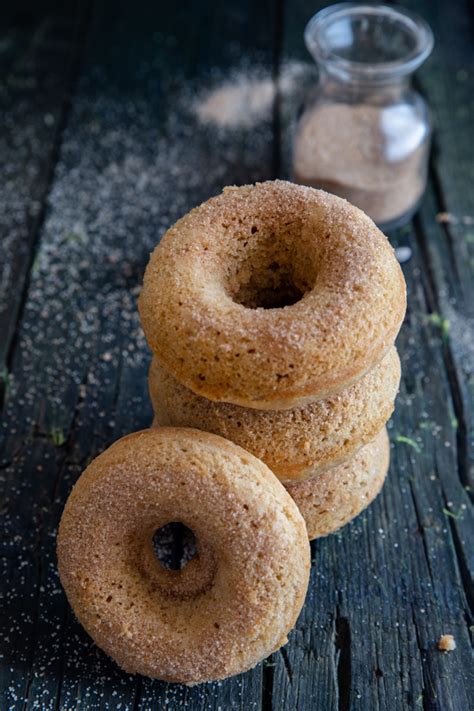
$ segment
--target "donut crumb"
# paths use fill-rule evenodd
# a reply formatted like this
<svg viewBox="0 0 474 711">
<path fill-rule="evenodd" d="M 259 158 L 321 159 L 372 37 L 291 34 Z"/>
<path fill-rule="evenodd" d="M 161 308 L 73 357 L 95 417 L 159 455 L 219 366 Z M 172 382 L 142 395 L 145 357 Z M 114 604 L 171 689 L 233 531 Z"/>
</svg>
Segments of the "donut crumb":
<svg viewBox="0 0 474 711">
<path fill-rule="evenodd" d="M 456 650 L 456 643 L 453 635 L 449 634 L 443 634 L 440 638 L 438 642 L 438 649 L 444 652 L 448 652 Z"/>
</svg>

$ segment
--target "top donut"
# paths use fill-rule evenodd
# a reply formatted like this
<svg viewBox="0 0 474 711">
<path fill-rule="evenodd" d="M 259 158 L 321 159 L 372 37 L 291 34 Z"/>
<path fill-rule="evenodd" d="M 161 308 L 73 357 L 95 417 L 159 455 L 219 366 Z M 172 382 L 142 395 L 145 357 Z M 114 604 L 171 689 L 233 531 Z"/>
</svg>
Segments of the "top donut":
<svg viewBox="0 0 474 711">
<path fill-rule="evenodd" d="M 145 274 L 139 309 L 145 334 L 154 354 L 178 380 L 195 392 L 211 400 L 260 409 L 289 409 L 331 395 L 360 378 L 388 352 L 398 332 L 406 310 L 406 292 L 403 274 L 387 239 L 364 213 L 346 201 L 321 191 L 283 181 L 274 181 L 228 189 L 189 212 L 172 226 L 152 254 Z"/>
</svg>

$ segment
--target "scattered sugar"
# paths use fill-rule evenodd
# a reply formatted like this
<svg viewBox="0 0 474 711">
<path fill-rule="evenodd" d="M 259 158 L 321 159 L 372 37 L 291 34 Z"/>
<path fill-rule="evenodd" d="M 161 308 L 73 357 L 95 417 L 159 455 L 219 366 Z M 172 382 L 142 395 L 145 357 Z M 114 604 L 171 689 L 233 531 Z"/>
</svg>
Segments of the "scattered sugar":
<svg viewBox="0 0 474 711">
<path fill-rule="evenodd" d="M 158 107 L 147 101 L 126 101 L 104 92 L 98 95 L 85 80 L 75 101 L 62 146 L 61 158 L 50 195 L 50 205 L 42 232 L 41 244 L 34 263 L 17 352 L 24 355 L 18 358 L 11 384 L 6 422 L 10 429 L 18 419 L 22 427 L 33 420 L 41 400 L 46 400 L 51 414 L 64 412 L 64 394 L 74 386 L 90 392 L 105 387 L 104 374 L 135 369 L 144 384 L 149 357 L 136 309 L 136 301 L 148 255 L 169 225 L 197 203 L 218 192 L 241 174 L 244 183 L 267 178 L 271 169 L 272 133 L 270 120 L 263 120 L 251 133 L 243 146 L 227 135 L 211 136 L 204 130 L 198 131 L 192 107 L 196 97 L 209 91 L 204 83 L 184 84 L 181 92 L 167 108 L 163 131 L 157 132 Z M 103 373 L 93 364 L 97 359 L 104 364 Z M 145 426 L 148 417 L 141 417 L 136 425 Z M 257 74 L 264 76 L 264 69 L 256 69 Z M 38 366 L 43 361 L 39 378 Z"/>
<path fill-rule="evenodd" d="M 213 124 L 220 128 L 234 129 L 241 128 L 252 128 L 255 124 L 271 115 L 276 97 L 280 94 L 287 98 L 297 94 L 300 90 L 301 82 L 310 70 L 307 64 L 293 61 L 288 63 L 283 66 L 278 83 L 274 81 L 269 72 L 258 68 L 253 68 L 235 71 L 232 75 L 209 90 L 204 90 L 193 105 L 194 112 L 201 122 Z"/>
<path fill-rule="evenodd" d="M 449 326 L 449 339 L 455 346 L 457 358 L 461 360 L 466 377 L 472 377 L 474 360 L 474 318 L 461 314 L 453 305 L 448 304 L 446 308 L 446 317 L 445 321 Z"/>
<path fill-rule="evenodd" d="M 270 78 L 260 79 L 247 79 L 241 78 L 234 82 L 229 82 L 212 91 L 194 106 L 196 114 L 202 123 L 214 123 L 221 127 L 235 128 L 240 126 L 251 127 L 254 123 L 267 115 L 271 109 L 275 96 L 274 82 Z"/>
</svg>

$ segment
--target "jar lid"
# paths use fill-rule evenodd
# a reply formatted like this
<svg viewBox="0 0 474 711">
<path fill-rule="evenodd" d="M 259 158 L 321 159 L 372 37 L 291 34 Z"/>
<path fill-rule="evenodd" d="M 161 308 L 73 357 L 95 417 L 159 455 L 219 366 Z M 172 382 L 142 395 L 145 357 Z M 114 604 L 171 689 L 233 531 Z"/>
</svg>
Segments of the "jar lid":
<svg viewBox="0 0 474 711">
<path fill-rule="evenodd" d="M 342 77 L 384 82 L 411 73 L 416 70 L 431 53 L 434 42 L 433 34 L 428 24 L 419 16 L 402 8 L 380 4 L 361 4 L 345 2 L 327 7 L 315 14 L 308 23 L 305 30 L 305 44 L 316 61 L 326 67 L 329 71 Z"/>
</svg>

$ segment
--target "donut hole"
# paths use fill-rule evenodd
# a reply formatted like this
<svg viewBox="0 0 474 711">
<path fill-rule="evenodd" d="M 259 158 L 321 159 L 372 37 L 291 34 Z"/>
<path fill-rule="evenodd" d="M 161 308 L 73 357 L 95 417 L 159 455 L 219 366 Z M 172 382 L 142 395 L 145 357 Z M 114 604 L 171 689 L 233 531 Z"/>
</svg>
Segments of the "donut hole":
<svg viewBox="0 0 474 711">
<path fill-rule="evenodd" d="M 254 224 L 247 233 L 244 241 L 237 238 L 234 243 L 234 249 L 227 262 L 227 290 L 233 301 L 249 309 L 277 309 L 290 306 L 300 301 L 307 292 L 313 289 L 315 283 L 317 254 L 308 254 L 305 248 L 300 226 L 294 223 L 281 226 L 281 231 L 258 228 Z"/>
<path fill-rule="evenodd" d="M 155 531 L 152 539 L 153 549 L 156 557 L 165 569 L 175 571 L 181 571 L 197 554 L 197 540 L 192 530 L 180 522 L 170 522 Z"/>
<path fill-rule="evenodd" d="M 150 585 L 159 589 L 162 593 L 171 598 L 184 599 L 196 598 L 210 589 L 213 584 L 217 569 L 217 560 L 213 542 L 206 539 L 206 528 L 201 531 L 194 532 L 194 523 L 191 529 L 180 520 L 170 521 L 144 536 L 141 545 L 141 553 L 139 557 L 139 566 L 142 574 Z"/>
<path fill-rule="evenodd" d="M 292 305 L 300 301 L 308 289 L 296 284 L 291 274 L 277 262 L 273 261 L 265 268 L 261 268 L 250 274 L 249 280 L 239 285 L 238 289 L 232 296 L 233 300 L 246 308 L 254 309 L 259 308 L 270 309 L 281 308 Z"/>
</svg>

